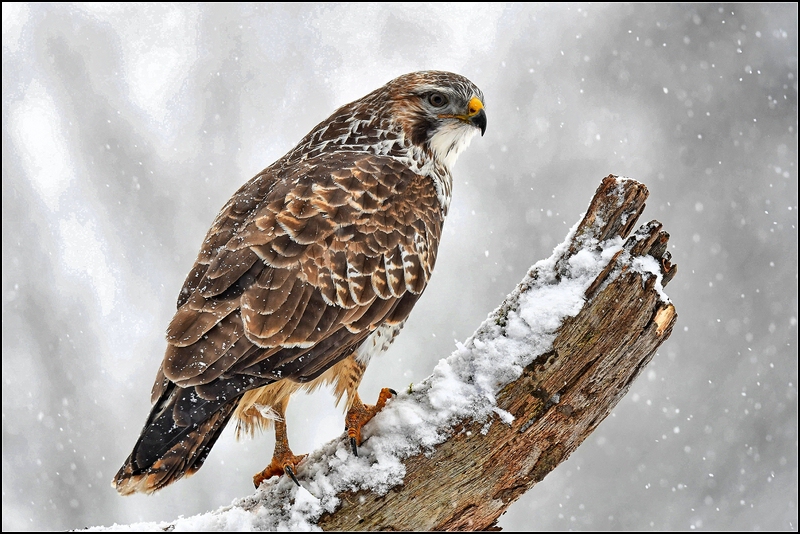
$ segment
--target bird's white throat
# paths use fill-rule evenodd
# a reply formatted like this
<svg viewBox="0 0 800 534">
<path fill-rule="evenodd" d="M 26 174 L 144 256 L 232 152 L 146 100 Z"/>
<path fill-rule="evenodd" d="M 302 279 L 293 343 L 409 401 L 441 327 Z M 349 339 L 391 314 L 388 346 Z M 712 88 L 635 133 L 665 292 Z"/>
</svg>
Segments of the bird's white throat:
<svg viewBox="0 0 800 534">
<path fill-rule="evenodd" d="M 435 132 L 430 140 L 430 146 L 434 154 L 435 159 L 446 167 L 448 171 L 451 171 L 458 157 L 463 150 L 468 147 L 472 139 L 478 130 L 471 125 L 459 122 L 451 122 L 444 125 Z"/>
</svg>

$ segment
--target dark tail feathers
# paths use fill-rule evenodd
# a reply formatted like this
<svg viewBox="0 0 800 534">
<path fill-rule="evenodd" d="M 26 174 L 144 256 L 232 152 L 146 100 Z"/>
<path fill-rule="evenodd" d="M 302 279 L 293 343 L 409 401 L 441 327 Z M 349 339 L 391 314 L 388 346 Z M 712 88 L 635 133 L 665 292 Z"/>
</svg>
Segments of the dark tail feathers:
<svg viewBox="0 0 800 534">
<path fill-rule="evenodd" d="M 151 493 L 197 471 L 202 465 L 215 442 L 230 419 L 239 401 L 239 397 L 226 401 L 209 401 L 197 396 L 193 387 L 184 389 L 170 383 L 154 406 L 138 440 L 132 452 L 112 481 L 112 485 L 121 495 L 129 495 L 136 492 Z"/>
</svg>

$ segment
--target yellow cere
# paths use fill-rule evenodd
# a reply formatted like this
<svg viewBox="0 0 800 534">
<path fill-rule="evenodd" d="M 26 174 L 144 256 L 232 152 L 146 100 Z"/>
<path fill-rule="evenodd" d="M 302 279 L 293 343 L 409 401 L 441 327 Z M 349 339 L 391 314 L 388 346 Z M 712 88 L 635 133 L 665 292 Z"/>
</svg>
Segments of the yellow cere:
<svg viewBox="0 0 800 534">
<path fill-rule="evenodd" d="M 468 115 L 471 117 L 475 115 L 480 112 L 483 108 L 483 104 L 477 97 L 473 97 L 470 101 L 468 107 Z"/>
</svg>

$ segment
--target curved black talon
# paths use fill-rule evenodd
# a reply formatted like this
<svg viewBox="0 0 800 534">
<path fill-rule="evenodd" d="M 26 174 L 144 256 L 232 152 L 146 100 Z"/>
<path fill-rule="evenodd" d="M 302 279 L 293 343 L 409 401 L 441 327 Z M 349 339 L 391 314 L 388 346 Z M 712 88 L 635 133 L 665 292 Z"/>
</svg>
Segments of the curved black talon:
<svg viewBox="0 0 800 534">
<path fill-rule="evenodd" d="M 393 394 L 391 395 L 397 396 L 397 392 L 394 390 L 390 388 L 386 388 Z"/>
<path fill-rule="evenodd" d="M 300 486 L 299 482 L 294 473 L 291 467 L 292 466 L 286 465 L 284 468 L 284 472 L 291 478 L 298 487 L 300 487 Z"/>
<path fill-rule="evenodd" d="M 358 449 L 356 441 L 357 440 L 353 437 L 349 438 L 352 451 L 354 455 L 354 456 L 358 457 Z"/>
</svg>

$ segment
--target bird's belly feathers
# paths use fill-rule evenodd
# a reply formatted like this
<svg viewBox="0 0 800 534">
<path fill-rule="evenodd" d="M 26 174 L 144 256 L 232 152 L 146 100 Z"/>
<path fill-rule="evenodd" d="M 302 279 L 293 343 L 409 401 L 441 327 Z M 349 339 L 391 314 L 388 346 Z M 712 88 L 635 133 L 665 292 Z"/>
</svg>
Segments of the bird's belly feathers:
<svg viewBox="0 0 800 534">
<path fill-rule="evenodd" d="M 254 435 L 257 430 L 267 430 L 276 416 L 273 407 L 286 403 L 294 392 L 301 389 L 309 394 L 324 385 L 332 385 L 337 406 L 346 394 L 345 410 L 349 408 L 364 372 L 372 357 L 387 350 L 405 324 L 405 320 L 396 324 L 385 323 L 377 328 L 351 355 L 334 365 L 316 379 L 303 383 L 286 379 L 249 391 L 243 395 L 234 414 L 237 424 L 236 434 L 238 438 L 245 434 Z"/>
</svg>

